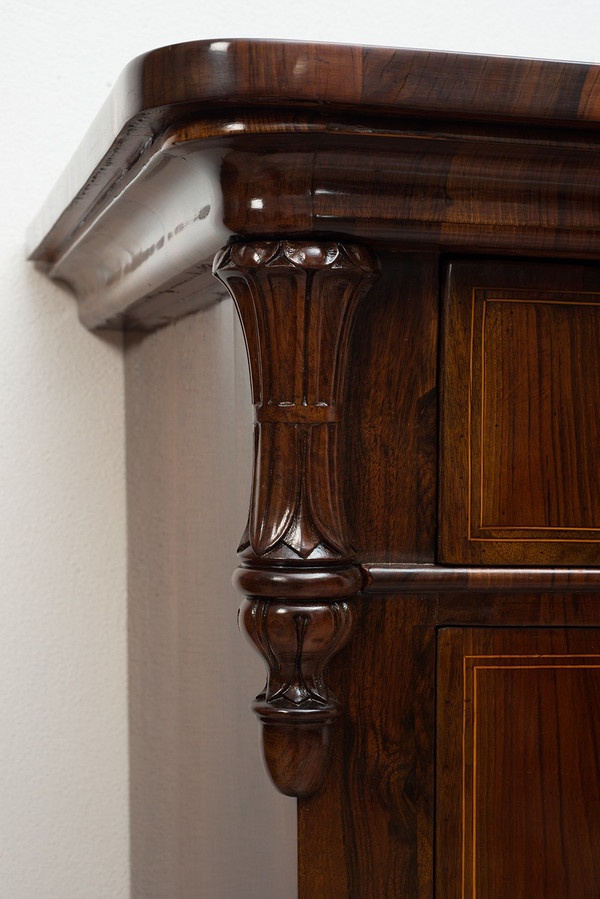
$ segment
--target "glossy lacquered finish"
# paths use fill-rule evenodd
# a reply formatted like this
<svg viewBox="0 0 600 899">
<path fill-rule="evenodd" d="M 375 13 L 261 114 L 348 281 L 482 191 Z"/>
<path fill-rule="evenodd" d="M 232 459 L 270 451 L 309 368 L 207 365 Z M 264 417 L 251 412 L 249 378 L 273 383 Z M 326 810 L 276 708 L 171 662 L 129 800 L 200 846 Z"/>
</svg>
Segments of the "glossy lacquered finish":
<svg viewBox="0 0 600 899">
<path fill-rule="evenodd" d="M 178 120 L 215 109 L 251 106 L 314 109 L 327 104 L 328 111 L 343 109 L 392 113 L 534 122 L 562 122 L 580 126 L 600 119 L 600 93 L 596 66 L 370 47 L 283 42 L 232 40 L 207 40 L 168 46 L 140 56 L 126 67 L 56 190 L 32 233 L 32 242 L 44 238 L 43 229 L 64 218 L 52 240 L 71 232 L 74 220 L 112 186 L 119 172 L 129 174 L 157 137 Z"/>
<path fill-rule="evenodd" d="M 380 269 L 373 253 L 350 244 L 264 241 L 256 244 L 235 244 L 215 258 L 215 273 L 229 288 L 237 307 L 247 347 L 256 420 L 254 469 L 248 525 L 238 550 L 244 563 L 236 580 L 250 595 L 239 620 L 267 662 L 268 683 L 253 705 L 263 725 L 264 757 L 273 780 L 284 794 L 308 797 L 321 785 L 330 753 L 331 726 L 341 707 L 324 681 L 324 671 L 330 659 L 346 644 L 352 630 L 353 606 L 344 599 L 361 588 L 362 580 L 349 541 L 339 469 L 340 429 L 343 420 L 349 345 L 358 305 Z"/>
<path fill-rule="evenodd" d="M 209 281 L 213 254 L 231 237 L 330 235 L 381 244 L 508 253 L 593 257 L 600 243 L 596 212 L 600 183 L 597 125 L 600 120 L 600 92 L 596 66 L 345 46 L 236 41 L 208 41 L 163 48 L 138 59 L 126 69 L 99 118 L 31 232 L 29 242 L 31 257 L 74 290 L 82 319 L 89 327 L 153 327 L 194 311 L 222 296 Z"/>
<path fill-rule="evenodd" d="M 503 629 L 442 628 L 438 637 L 438 725 L 445 738 L 438 745 L 438 815 L 437 878 L 438 894 L 448 899 L 494 899 L 512 896 L 542 896 L 546 899 L 578 899 L 593 895 L 600 878 L 600 835 L 597 810 L 600 799 L 600 767 L 597 750 L 600 739 L 600 718 L 588 710 L 598 702 L 600 686 L 599 632 L 595 629 L 525 629 L 516 633 Z M 446 776 L 461 767 L 461 779 Z"/>
<path fill-rule="evenodd" d="M 449 273 L 445 303 L 442 449 L 444 456 L 440 498 L 440 560 L 447 563 L 579 565 L 597 564 L 600 559 L 600 483 L 596 474 L 600 434 L 596 411 L 600 398 L 600 369 L 597 350 L 600 340 L 600 268 L 596 266 L 502 263 L 456 263 Z"/>
<path fill-rule="evenodd" d="M 363 568 L 365 576 L 363 592 L 376 594 L 395 593 L 462 593 L 477 594 L 488 593 L 517 594 L 536 593 L 598 593 L 600 589 L 600 574 L 597 568 L 575 568 L 503 567 L 487 568 L 479 566 L 392 564 L 383 565 L 368 562 Z"/>
<path fill-rule="evenodd" d="M 597 704 L 587 701 L 598 689 L 594 664 L 568 662 L 600 652 L 600 493 L 598 488 L 600 291 L 600 67 L 352 47 L 217 41 L 159 50 L 135 62 L 116 91 L 120 135 L 111 134 L 80 194 L 55 210 L 33 256 L 75 289 L 84 321 L 93 327 L 153 328 L 232 294 L 244 330 L 256 416 L 250 511 L 234 582 L 245 595 L 239 622 L 266 662 L 267 683 L 252 705 L 262 724 L 264 758 L 276 787 L 298 798 L 300 899 L 413 899 L 532 896 L 581 898 L 598 894 L 596 785 L 585 791 L 585 771 L 596 780 Z M 141 403 L 140 373 L 129 366 L 128 394 Z M 482 675 L 472 658 L 525 660 L 487 665 Z M 576 759 L 578 781 L 570 787 L 571 757 Z M 190 463 L 177 482 L 196 475 Z M 216 280 L 207 288 L 214 256 Z"/>
</svg>

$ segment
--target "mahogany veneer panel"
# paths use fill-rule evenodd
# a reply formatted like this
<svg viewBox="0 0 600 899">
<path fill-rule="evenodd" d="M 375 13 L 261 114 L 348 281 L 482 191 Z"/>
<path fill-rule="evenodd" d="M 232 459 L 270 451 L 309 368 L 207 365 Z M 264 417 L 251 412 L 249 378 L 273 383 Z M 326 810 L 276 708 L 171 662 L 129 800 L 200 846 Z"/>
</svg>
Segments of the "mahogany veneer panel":
<svg viewBox="0 0 600 899">
<path fill-rule="evenodd" d="M 438 634 L 437 892 L 441 899 L 510 899 L 528 896 L 550 899 L 591 899 L 597 895 L 600 878 L 600 714 L 600 630 L 588 630 L 444 628 Z"/>
<path fill-rule="evenodd" d="M 425 603 L 417 596 L 401 597 L 373 597 L 358 606 L 357 630 L 362 639 L 352 641 L 333 663 L 328 677 L 335 691 L 347 697 L 347 713 L 338 725 L 332 763 L 325 786 L 309 801 L 298 803 L 299 845 L 299 899 L 391 899 L 395 897 L 433 899 L 433 784 L 434 730 L 435 603 Z"/>
<path fill-rule="evenodd" d="M 422 563 L 432 561 L 435 553 L 437 413 L 438 257 L 433 254 L 381 254 L 382 277 L 361 304 L 352 340 L 347 393 L 348 413 L 344 430 L 345 437 L 342 461 L 342 481 L 348 487 L 345 497 L 352 542 L 360 559 L 387 561 L 403 559 Z"/>
<path fill-rule="evenodd" d="M 218 40 L 162 48 L 131 63 L 31 233 L 31 257 L 74 290 L 86 326 L 153 329 L 224 299 L 224 289 L 211 278 L 212 265 L 236 301 L 248 349 L 256 417 L 252 507 L 235 582 L 247 596 L 242 621 L 267 663 L 267 685 L 252 704 L 262 723 L 265 760 L 279 790 L 299 797 L 300 899 L 434 899 L 434 806 L 437 810 L 437 899 L 597 899 L 600 868 L 598 677 L 600 653 L 600 477 L 600 268 L 599 185 L 600 67 L 377 48 Z M 146 593 L 158 560 L 138 558 L 135 547 L 164 541 L 144 512 L 150 500 L 135 453 L 172 474 L 181 489 L 169 534 L 185 564 L 162 566 L 159 574 L 212 589 L 197 567 L 195 509 L 218 542 L 220 516 L 194 502 L 200 483 L 189 455 L 173 452 L 197 427 L 177 394 L 165 413 L 180 429 L 151 442 L 134 433 L 131 462 L 133 624 L 147 621 Z M 154 416 L 176 384 L 170 374 L 155 399 L 141 363 L 154 357 L 138 335 L 128 340 L 128 418 L 160 431 Z M 188 365 L 165 330 L 152 375 L 156 381 L 177 355 L 181 384 L 196 370 L 198 322 L 177 328 L 195 362 Z M 164 641 L 155 625 L 139 644 L 138 693 L 152 699 L 152 676 Z M 440 324 L 440 253 L 497 256 L 497 262 L 456 262 L 449 269 Z M 216 666 L 208 681 L 216 704 L 231 711 L 231 675 Z M 147 819 L 148 792 L 138 790 L 133 823 Z M 436 628 L 440 628 L 437 721 L 435 729 Z M 150 750 L 141 730 L 131 758 Z M 194 861 L 193 830 L 181 835 Z M 217 432 L 212 452 L 229 459 Z M 138 869 L 147 877 L 137 832 Z M 530 254 L 569 263 L 525 261 Z M 165 877 L 175 888 L 184 868 Z M 433 796 L 436 739 L 438 796 Z"/>
<path fill-rule="evenodd" d="M 440 528 L 441 558 L 445 562 L 530 563 L 556 564 L 597 563 L 600 559 L 600 479 L 598 475 L 600 424 L 597 414 L 600 397 L 600 271 L 596 266 L 466 263 L 452 266 L 446 295 L 443 417 L 442 495 Z"/>
</svg>

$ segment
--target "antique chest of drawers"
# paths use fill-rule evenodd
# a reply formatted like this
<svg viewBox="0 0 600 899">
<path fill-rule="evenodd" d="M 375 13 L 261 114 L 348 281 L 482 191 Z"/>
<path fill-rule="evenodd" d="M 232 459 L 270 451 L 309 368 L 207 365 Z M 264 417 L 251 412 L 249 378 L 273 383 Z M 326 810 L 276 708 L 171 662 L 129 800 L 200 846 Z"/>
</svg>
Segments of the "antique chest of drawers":
<svg viewBox="0 0 600 899">
<path fill-rule="evenodd" d="M 135 580 L 149 570 L 167 595 L 195 564 L 194 515 L 209 529 L 219 503 L 237 510 L 235 471 L 205 509 L 189 503 L 199 463 L 178 452 L 179 431 L 208 442 L 184 392 L 195 389 L 203 314 L 234 299 L 247 348 L 254 413 L 250 510 L 235 579 L 245 597 L 240 622 L 267 662 L 268 682 L 253 704 L 262 726 L 264 758 L 276 787 L 298 799 L 299 892 L 302 899 L 513 899 L 592 899 L 600 888 L 600 67 L 377 48 L 238 41 L 208 41 L 156 50 L 131 64 L 32 233 L 32 257 L 75 291 L 85 325 L 126 331 L 129 435 L 142 456 L 130 465 L 133 640 L 146 609 Z M 236 433 L 215 427 L 204 464 L 218 477 Z M 235 386 L 212 384 L 224 419 L 236 415 Z M 132 679 L 142 681 L 161 650 L 132 656 Z M 239 687 L 214 675 L 215 708 L 227 705 Z M 150 537 L 156 515 L 173 524 L 162 542 Z M 156 413 L 154 430 L 136 432 L 145 404 Z M 226 326 L 220 351 L 233 369 L 233 337 Z M 147 746 L 150 732 L 136 713 L 134 740 Z M 149 363 L 144 347 L 162 331 L 166 336 Z M 155 812 L 138 800 L 138 819 Z"/>
</svg>

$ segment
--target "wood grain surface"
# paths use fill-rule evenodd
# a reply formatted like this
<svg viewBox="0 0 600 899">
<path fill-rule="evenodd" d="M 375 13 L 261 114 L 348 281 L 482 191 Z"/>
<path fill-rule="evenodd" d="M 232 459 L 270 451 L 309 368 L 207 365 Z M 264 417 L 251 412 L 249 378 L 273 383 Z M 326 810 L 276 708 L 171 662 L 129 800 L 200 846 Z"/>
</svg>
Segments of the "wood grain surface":
<svg viewBox="0 0 600 899">
<path fill-rule="evenodd" d="M 265 728 L 264 758 L 279 789 L 298 797 L 299 899 L 434 899 L 464 899 L 598 899 L 599 796 L 600 518 L 599 458 L 600 344 L 600 66 L 355 47 L 219 40 L 164 47 L 132 62 L 31 233 L 31 257 L 74 290 L 87 326 L 152 330 L 203 308 L 225 316 L 225 285 L 235 299 L 246 336 L 256 416 L 250 512 L 236 582 L 247 596 L 241 620 L 267 662 L 267 684 L 253 704 Z M 236 437 L 224 427 L 237 408 L 231 385 L 211 440 L 193 404 L 203 354 L 212 359 L 196 317 L 149 337 L 129 336 L 126 349 L 130 494 L 132 750 L 134 869 L 140 895 L 203 890 L 200 857 L 203 773 L 194 768 L 199 735 L 188 723 L 203 710 L 186 672 L 202 636 L 204 592 L 224 589 L 198 565 L 196 520 L 208 527 L 211 550 L 205 566 L 223 576 L 223 553 L 234 551 L 228 510 L 243 490 L 227 469 Z M 244 675 L 210 646 L 212 718 L 238 715 Z M 276 815 L 264 839 L 277 849 L 281 829 Z M 236 766 L 237 795 L 256 783 Z M 213 747 L 220 731 L 207 715 L 207 744 Z M 208 452 L 208 468 L 189 449 L 195 440 Z M 217 250 L 218 283 L 206 286 Z M 165 833 L 169 858 L 154 851 Z M 253 801 L 246 808 L 245 827 L 254 825 Z M 255 853 L 248 868 L 261 884 Z"/>
<path fill-rule="evenodd" d="M 380 254 L 383 275 L 360 307 L 350 349 L 351 364 L 348 371 L 347 402 L 342 459 L 342 480 L 346 487 L 345 499 L 351 539 L 359 560 L 385 562 L 402 559 L 421 563 L 434 561 L 436 521 L 437 447 L 438 257 L 432 254 L 389 254 Z"/>
<path fill-rule="evenodd" d="M 356 637 L 330 665 L 329 680 L 337 695 L 344 697 L 346 711 L 336 726 L 332 764 L 322 790 L 307 802 L 299 803 L 300 899 L 320 897 L 375 899 L 397 896 L 432 897 L 434 720 L 433 715 L 436 604 L 415 596 L 389 597 L 371 595 L 357 603 Z M 359 308 L 350 357 L 342 471 L 351 540 L 359 558 L 433 560 L 435 551 L 437 396 L 436 392 L 438 260 L 434 255 L 383 254 L 381 278 Z"/>
<path fill-rule="evenodd" d="M 220 40 L 177 45 L 150 52 L 130 64 L 30 232 L 29 257 L 74 291 L 87 327 L 152 328 L 217 301 L 220 293 L 206 279 L 213 255 L 231 238 L 329 236 L 414 250 L 510 253 L 595 258 L 600 246 L 595 198 L 600 188 L 599 140 L 600 92 L 597 66 L 351 46 Z"/>
<path fill-rule="evenodd" d="M 600 698 L 600 643 L 598 630 L 537 630 L 444 628 L 438 633 L 437 878 L 438 895 L 448 899 L 511 899 L 515 896 L 542 896 L 546 899 L 580 899 L 596 895 L 600 878 L 600 766 L 597 749 L 600 738 L 599 716 L 590 713 Z"/>
<path fill-rule="evenodd" d="M 595 265 L 583 266 L 500 263 L 459 263 L 452 266 L 446 290 L 444 336 L 444 369 L 441 480 L 440 561 L 455 563 L 578 565 L 600 562 L 600 489 L 597 474 L 600 433 L 596 411 L 600 397 L 600 371 L 597 348 L 600 340 L 600 269 Z"/>
<path fill-rule="evenodd" d="M 202 110 L 245 105 L 315 107 L 327 104 L 329 110 L 338 109 L 433 115 L 445 118 L 491 118 L 499 120 L 586 125 L 600 120 L 599 66 L 345 45 L 235 40 L 208 40 L 172 45 L 146 53 L 133 60 L 123 72 L 32 233 L 30 243 L 32 250 L 71 204 L 82 209 L 89 206 L 122 172 L 130 169 L 172 122 Z M 64 220 L 59 229 L 69 228 Z"/>
<path fill-rule="evenodd" d="M 406 896 L 431 899 L 433 895 L 433 768 L 434 724 L 433 710 L 435 647 L 433 623 L 434 604 L 424 603 L 416 597 L 404 597 L 401 603 L 386 597 L 360 604 L 356 630 L 361 639 L 351 642 L 330 667 L 330 682 L 338 694 L 347 697 L 347 712 L 338 725 L 332 765 L 324 788 L 310 801 L 299 804 L 299 898 L 306 899 L 324 895 L 336 899 L 381 899 L 385 897 Z"/>
<path fill-rule="evenodd" d="M 490 568 L 478 566 L 433 565 L 429 564 L 392 563 L 382 564 L 368 562 L 362 566 L 365 573 L 364 593 L 460 593 L 478 594 L 501 591 L 505 594 L 516 593 L 565 592 L 600 593 L 600 571 L 596 568 L 543 568 L 531 566 L 519 568 L 505 566 Z"/>
<path fill-rule="evenodd" d="M 267 683 L 252 705 L 262 724 L 264 761 L 276 787 L 288 795 L 306 798 L 316 792 L 325 776 L 331 752 L 331 729 L 343 706 L 327 685 L 326 667 L 351 636 L 355 606 L 347 598 L 362 587 L 362 574 L 355 564 L 345 512 L 344 483 L 341 477 L 341 429 L 344 422 L 351 336 L 360 302 L 380 274 L 375 254 L 360 246 L 338 242 L 284 241 L 233 244 L 215 259 L 215 275 L 227 285 L 237 308 L 247 348 L 255 413 L 254 461 L 248 522 L 238 549 L 242 565 L 236 582 L 249 592 L 240 614 L 240 623 L 265 660 L 268 672 Z"/>
</svg>

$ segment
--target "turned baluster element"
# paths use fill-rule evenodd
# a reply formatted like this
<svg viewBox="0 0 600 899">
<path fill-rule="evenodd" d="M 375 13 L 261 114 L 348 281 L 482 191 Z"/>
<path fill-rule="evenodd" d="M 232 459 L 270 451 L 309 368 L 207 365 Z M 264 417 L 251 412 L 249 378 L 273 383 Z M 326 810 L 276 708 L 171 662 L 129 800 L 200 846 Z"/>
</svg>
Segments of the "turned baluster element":
<svg viewBox="0 0 600 899">
<path fill-rule="evenodd" d="M 239 549 L 241 564 L 234 581 L 247 598 L 240 609 L 240 623 L 267 663 L 267 684 L 252 706 L 263 724 L 263 747 L 266 766 L 276 786 L 287 794 L 306 798 L 318 789 L 326 769 L 330 750 L 332 724 L 342 708 L 326 684 L 324 673 L 329 660 L 347 643 L 353 623 L 353 597 L 361 588 L 362 578 L 349 543 L 338 470 L 339 434 L 351 331 L 360 300 L 377 276 L 378 266 L 372 252 L 362 247 L 334 242 L 266 241 L 231 245 L 218 254 L 213 270 L 218 278 L 226 284 L 235 301 L 246 340 L 256 414 L 253 477 L 248 524 Z"/>
</svg>

